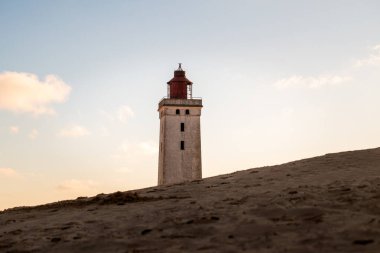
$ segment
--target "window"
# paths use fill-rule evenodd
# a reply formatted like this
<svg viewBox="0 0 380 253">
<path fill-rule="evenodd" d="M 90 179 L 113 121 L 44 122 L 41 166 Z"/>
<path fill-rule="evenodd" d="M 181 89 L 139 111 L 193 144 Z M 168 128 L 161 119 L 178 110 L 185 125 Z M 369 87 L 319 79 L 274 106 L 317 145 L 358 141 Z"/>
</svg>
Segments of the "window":
<svg viewBox="0 0 380 253">
<path fill-rule="evenodd" d="M 185 145 L 184 141 L 181 141 L 181 150 L 184 150 L 185 149 Z"/>
<path fill-rule="evenodd" d="M 181 123 L 181 132 L 184 132 L 185 130 L 185 124 L 183 123 Z"/>
<path fill-rule="evenodd" d="M 190 113 L 189 109 L 186 109 L 186 115 L 189 115 Z"/>
<path fill-rule="evenodd" d="M 178 109 L 176 109 L 176 114 L 179 115 L 180 114 L 180 110 Z"/>
</svg>

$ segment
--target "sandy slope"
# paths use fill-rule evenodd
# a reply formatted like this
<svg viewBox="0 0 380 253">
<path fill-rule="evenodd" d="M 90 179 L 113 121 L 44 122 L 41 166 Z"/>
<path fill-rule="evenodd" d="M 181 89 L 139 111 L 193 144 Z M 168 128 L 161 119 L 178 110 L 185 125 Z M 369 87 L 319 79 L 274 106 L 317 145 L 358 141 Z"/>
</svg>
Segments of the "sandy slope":
<svg viewBox="0 0 380 253">
<path fill-rule="evenodd" d="M 0 252 L 163 252 L 199 251 L 204 252 L 239 252 L 243 251 L 256 252 L 380 252 L 380 148 L 376 149 L 331 154 L 276 166 L 253 169 L 193 182 L 169 186 L 149 188 L 131 192 L 119 193 L 50 204 L 43 206 L 10 210 L 0 213 Z"/>
</svg>

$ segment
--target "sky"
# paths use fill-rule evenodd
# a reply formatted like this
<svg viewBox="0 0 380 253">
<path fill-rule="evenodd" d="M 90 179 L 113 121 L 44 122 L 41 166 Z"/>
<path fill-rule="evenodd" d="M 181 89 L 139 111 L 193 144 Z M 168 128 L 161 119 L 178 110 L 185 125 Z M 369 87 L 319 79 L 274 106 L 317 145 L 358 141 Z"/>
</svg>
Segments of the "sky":
<svg viewBox="0 0 380 253">
<path fill-rule="evenodd" d="M 192 1 L 168 0 L 54 1 L 44 0 L 26 1 L 0 0 L 0 210 L 16 206 L 33 205 L 73 198 L 153 186 L 157 185 L 159 122 L 157 109 L 159 100 L 166 95 L 166 82 L 171 79 L 180 61 L 187 76 L 193 83 L 193 96 L 204 98 L 201 121 L 203 177 L 208 177 L 261 166 L 272 165 L 333 152 L 379 147 L 380 143 L 380 14 L 380 2 L 376 0 L 322 0 L 318 1 L 296 0 L 283 1 L 265 0 L 196 0 Z"/>
</svg>

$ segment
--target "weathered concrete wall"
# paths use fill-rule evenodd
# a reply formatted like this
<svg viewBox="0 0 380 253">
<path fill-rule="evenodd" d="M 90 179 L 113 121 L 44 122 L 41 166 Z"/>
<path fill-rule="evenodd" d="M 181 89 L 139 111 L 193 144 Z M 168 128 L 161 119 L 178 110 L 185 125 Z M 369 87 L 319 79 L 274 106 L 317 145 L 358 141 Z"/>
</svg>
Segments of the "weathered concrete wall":
<svg viewBox="0 0 380 253">
<path fill-rule="evenodd" d="M 159 158 L 158 185 L 169 184 L 198 179 L 202 179 L 201 145 L 201 137 L 200 120 L 202 105 L 202 101 L 199 99 L 195 102 L 191 100 L 183 99 L 167 99 L 159 103 L 160 123 L 160 137 Z M 184 141 L 185 149 L 181 151 L 181 141 Z M 185 128 L 183 132 L 181 130 L 181 123 L 184 123 Z M 176 109 L 180 109 L 180 115 L 176 114 Z M 189 110 L 190 114 L 185 114 L 186 110 Z"/>
</svg>

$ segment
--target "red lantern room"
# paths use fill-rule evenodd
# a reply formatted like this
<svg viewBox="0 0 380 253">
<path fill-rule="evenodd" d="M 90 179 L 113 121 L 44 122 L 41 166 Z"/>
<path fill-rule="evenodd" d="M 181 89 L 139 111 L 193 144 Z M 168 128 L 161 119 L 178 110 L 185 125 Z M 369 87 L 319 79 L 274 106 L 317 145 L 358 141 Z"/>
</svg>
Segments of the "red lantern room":
<svg viewBox="0 0 380 253">
<path fill-rule="evenodd" d="M 185 72 L 181 67 L 181 63 L 179 63 L 179 65 L 178 69 L 174 71 L 174 76 L 168 83 L 167 81 L 168 87 L 168 98 L 173 99 L 192 99 L 192 82 L 186 78 L 185 73 Z"/>
</svg>

